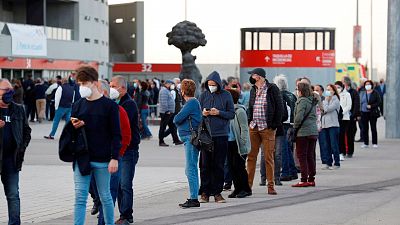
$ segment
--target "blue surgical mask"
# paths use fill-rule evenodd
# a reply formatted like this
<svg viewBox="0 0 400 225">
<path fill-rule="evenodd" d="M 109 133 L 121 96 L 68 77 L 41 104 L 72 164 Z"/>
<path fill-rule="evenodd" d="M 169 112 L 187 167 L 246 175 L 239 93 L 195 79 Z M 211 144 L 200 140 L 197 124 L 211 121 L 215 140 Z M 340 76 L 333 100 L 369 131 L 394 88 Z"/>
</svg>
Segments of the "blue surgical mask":
<svg viewBox="0 0 400 225">
<path fill-rule="evenodd" d="M 15 93 L 14 90 L 10 89 L 12 90 L 9 90 L 3 94 L 1 100 L 2 98 L 2 101 L 6 104 L 10 104 L 12 102 L 14 93 Z"/>
<path fill-rule="evenodd" d="M 328 90 L 326 90 L 323 94 L 323 96 L 328 97 L 332 95 L 330 91 Z"/>
</svg>

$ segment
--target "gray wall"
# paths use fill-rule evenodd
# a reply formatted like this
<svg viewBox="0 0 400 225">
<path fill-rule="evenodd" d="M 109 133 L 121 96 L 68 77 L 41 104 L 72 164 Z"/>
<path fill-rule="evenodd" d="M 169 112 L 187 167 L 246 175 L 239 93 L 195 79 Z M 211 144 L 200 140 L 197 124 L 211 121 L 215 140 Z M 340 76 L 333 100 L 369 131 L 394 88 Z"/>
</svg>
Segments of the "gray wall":
<svg viewBox="0 0 400 225">
<path fill-rule="evenodd" d="M 144 2 L 135 2 L 124 4 L 110 5 L 109 20 L 110 18 L 110 27 L 109 31 L 110 35 L 110 60 L 114 62 L 135 62 L 144 63 Z M 115 23 L 115 20 L 120 18 L 124 19 L 122 23 Z M 133 34 L 135 34 L 135 38 L 130 37 Z M 135 50 L 135 54 L 132 54 L 132 50 Z M 132 18 L 136 18 L 133 23 Z"/>
<path fill-rule="evenodd" d="M 289 90 L 293 92 L 295 91 L 295 80 L 300 77 L 307 77 L 311 80 L 312 84 L 320 84 L 325 87 L 327 84 L 335 82 L 335 76 L 336 68 L 264 68 L 266 71 L 268 82 L 272 82 L 274 77 L 279 74 L 284 74 L 288 78 Z M 249 73 L 247 72 L 255 68 L 240 68 L 240 77 L 241 83 L 245 82 L 249 82 Z"/>
</svg>

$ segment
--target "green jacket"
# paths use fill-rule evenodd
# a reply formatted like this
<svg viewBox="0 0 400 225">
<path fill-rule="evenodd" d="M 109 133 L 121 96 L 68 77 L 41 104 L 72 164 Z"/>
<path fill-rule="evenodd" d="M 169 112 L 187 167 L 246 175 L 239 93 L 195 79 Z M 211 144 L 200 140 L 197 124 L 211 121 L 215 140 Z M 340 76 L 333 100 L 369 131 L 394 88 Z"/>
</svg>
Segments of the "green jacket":
<svg viewBox="0 0 400 225">
<path fill-rule="evenodd" d="M 249 153 L 251 148 L 250 143 L 249 129 L 248 122 L 247 114 L 244 106 L 237 104 L 235 104 L 235 116 L 233 120 L 230 120 L 230 126 L 234 133 L 236 138 L 236 142 L 238 147 L 238 152 L 240 155 L 244 155 Z"/>
<path fill-rule="evenodd" d="M 294 128 L 298 129 L 301 123 L 303 119 L 311 108 L 311 111 L 309 115 L 299 130 L 298 130 L 297 135 L 298 137 L 313 136 L 317 136 L 318 134 L 317 122 L 316 109 L 316 105 L 318 102 L 316 99 L 315 101 L 313 96 L 308 96 L 310 97 L 299 97 L 296 103 L 295 109 Z"/>
</svg>

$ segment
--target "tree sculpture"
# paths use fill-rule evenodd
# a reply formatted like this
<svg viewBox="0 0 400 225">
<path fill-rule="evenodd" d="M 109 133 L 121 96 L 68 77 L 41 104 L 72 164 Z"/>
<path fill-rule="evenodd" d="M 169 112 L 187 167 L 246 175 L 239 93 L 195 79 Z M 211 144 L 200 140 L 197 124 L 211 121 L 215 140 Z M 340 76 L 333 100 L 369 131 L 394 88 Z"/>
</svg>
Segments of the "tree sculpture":
<svg viewBox="0 0 400 225">
<path fill-rule="evenodd" d="M 197 27 L 195 23 L 188 21 L 182 21 L 174 26 L 171 32 L 167 33 L 168 41 L 168 45 L 173 45 L 181 50 L 182 56 L 182 66 L 181 71 L 179 77 L 181 80 L 186 79 L 191 79 L 195 81 L 197 87 L 196 96 L 199 96 L 200 92 L 200 87 L 202 76 L 200 72 L 195 63 L 196 57 L 191 54 L 192 50 L 200 46 L 205 46 L 207 42 L 203 33 L 201 29 Z"/>
</svg>

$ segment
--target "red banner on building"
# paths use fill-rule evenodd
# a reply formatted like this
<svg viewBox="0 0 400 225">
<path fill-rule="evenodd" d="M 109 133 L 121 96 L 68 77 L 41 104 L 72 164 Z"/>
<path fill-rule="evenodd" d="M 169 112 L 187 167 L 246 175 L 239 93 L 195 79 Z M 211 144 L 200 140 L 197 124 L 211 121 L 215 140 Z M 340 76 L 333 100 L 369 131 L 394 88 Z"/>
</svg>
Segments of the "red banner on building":
<svg viewBox="0 0 400 225">
<path fill-rule="evenodd" d="M 113 67 L 113 72 L 126 73 L 167 73 L 165 72 L 179 73 L 181 69 L 181 64 L 161 64 L 141 63 L 115 63 Z"/>
<path fill-rule="evenodd" d="M 361 58 L 362 54 L 361 49 L 361 26 L 357 26 L 359 25 L 353 27 L 353 57 L 357 59 Z"/>
<path fill-rule="evenodd" d="M 49 59 L 27 58 L 0 57 L 0 68 L 7 69 L 15 69 L 48 70 L 74 70 L 78 68 L 83 65 L 89 65 L 97 69 L 98 69 L 98 63 L 93 61 L 89 62 L 76 60 L 65 60 Z"/>
<path fill-rule="evenodd" d="M 243 67 L 322 67 L 335 68 L 335 50 L 241 50 L 241 61 L 240 66 Z"/>
</svg>

